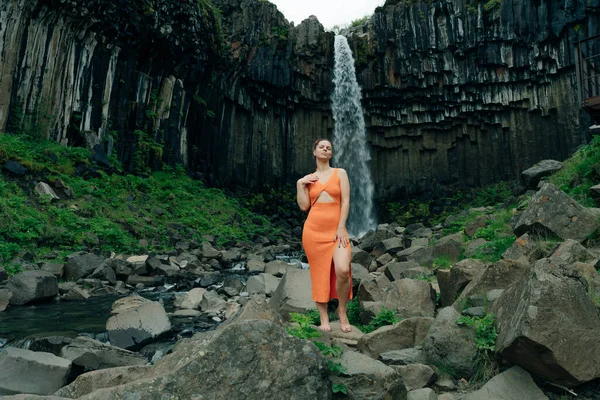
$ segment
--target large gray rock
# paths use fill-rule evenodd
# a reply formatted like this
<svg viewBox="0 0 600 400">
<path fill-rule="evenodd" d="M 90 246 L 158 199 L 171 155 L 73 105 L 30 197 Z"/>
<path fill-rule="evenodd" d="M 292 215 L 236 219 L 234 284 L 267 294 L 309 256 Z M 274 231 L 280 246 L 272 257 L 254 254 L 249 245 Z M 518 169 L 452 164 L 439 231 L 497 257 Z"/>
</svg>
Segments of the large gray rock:
<svg viewBox="0 0 600 400">
<path fill-rule="evenodd" d="M 271 307 L 280 313 L 284 318 L 289 319 L 289 313 L 303 313 L 316 307 L 312 297 L 310 274 L 309 270 L 289 270 L 281 280 L 269 303 Z"/>
<path fill-rule="evenodd" d="M 284 321 L 281 315 L 270 306 L 268 301 L 264 296 L 254 295 L 250 299 L 246 305 L 229 318 L 226 322 L 220 325 L 217 329 L 221 329 L 228 325 L 229 325 L 236 321 L 251 320 L 257 319 L 268 320 L 282 326 L 284 325 Z"/>
<path fill-rule="evenodd" d="M 389 253 L 393 254 L 404 248 L 403 240 L 399 237 L 391 237 L 391 238 L 383 240 L 375 246 L 371 253 L 373 257 L 377 258 L 384 254 Z"/>
<path fill-rule="evenodd" d="M 90 277 L 102 280 L 106 280 L 112 285 L 116 284 L 116 276 L 115 272 L 112 267 L 110 267 L 106 262 L 102 262 L 104 263 L 93 271 Z"/>
<path fill-rule="evenodd" d="M 381 229 L 379 228 L 375 231 L 371 231 L 361 238 L 360 242 L 358 247 L 365 251 L 370 253 L 374 248 L 378 244 L 384 240 L 394 237 L 396 235 L 393 231 L 383 228 Z"/>
<path fill-rule="evenodd" d="M 467 307 L 468 299 L 478 295 L 485 298 L 490 291 L 500 289 L 505 289 L 514 283 L 520 281 L 529 274 L 531 268 L 529 264 L 524 263 L 519 260 L 512 260 L 504 259 L 486 267 L 483 271 L 475 276 L 467 285 L 456 299 L 452 306 L 461 311 Z"/>
<path fill-rule="evenodd" d="M 358 247 L 352 246 L 351 252 L 352 256 L 351 262 L 359 264 L 366 268 L 368 268 L 373 258 L 370 254 L 370 253 Z"/>
<path fill-rule="evenodd" d="M 457 263 L 449 270 L 437 270 L 438 283 L 440 288 L 440 298 L 442 306 L 450 306 L 466 286 L 478 275 L 485 269 L 485 264 L 479 260 L 467 259 Z"/>
<path fill-rule="evenodd" d="M 164 357 L 150 370 L 137 380 L 127 382 L 121 385 L 93 391 L 84 398 L 89 400 L 117 398 L 131 398 L 153 400 L 169 398 L 190 399 L 200 397 L 213 400 L 246 399 L 250 400 L 275 399 L 302 400 L 307 399 L 329 399 L 331 395 L 328 365 L 321 352 L 311 343 L 286 334 L 283 327 L 267 320 L 243 320 L 208 334 L 201 340 L 180 340 L 170 354 Z"/>
<path fill-rule="evenodd" d="M 70 384 L 59 389 L 54 395 L 61 396 L 65 398 L 76 399 L 103 388 L 108 388 L 125 384 L 142 378 L 150 372 L 151 366 L 126 366 L 124 367 L 118 367 L 93 371 L 88 372 L 77 377 L 75 381 Z"/>
<path fill-rule="evenodd" d="M 513 229 L 516 235 L 520 236 L 528 232 L 550 232 L 564 239 L 571 239 L 582 242 L 600 226 L 600 210 L 584 207 L 571 198 L 555 186 L 549 183 L 544 183 L 542 187 L 530 200 L 527 209 L 520 214 L 513 225 Z"/>
<path fill-rule="evenodd" d="M 261 274 L 252 276 L 248 278 L 245 291 L 251 294 L 253 293 L 264 294 L 270 296 L 274 293 L 277 288 L 279 284 L 280 279 L 270 274 L 266 273 L 261 273 Z"/>
<path fill-rule="evenodd" d="M 555 258 L 559 258 L 570 264 L 576 262 L 585 262 L 593 259 L 594 257 L 587 249 L 578 242 L 572 239 L 568 239 L 560 244 L 554 251 L 551 257 Z"/>
<path fill-rule="evenodd" d="M 92 370 L 135 365 L 143 365 L 147 362 L 144 357 L 136 353 L 114 346 L 109 345 L 87 337 L 79 336 L 61 350 L 60 357 L 70 360 L 74 364 L 85 368 L 85 370 Z"/>
<path fill-rule="evenodd" d="M 498 333 L 496 344 L 496 352 L 509 361 L 546 380 L 565 386 L 574 386 L 600 377 L 600 344 L 597 339 L 597 332 L 600 332 L 600 320 L 595 306 L 587 292 L 584 283 L 577 278 L 577 273 L 561 259 L 542 259 L 537 262 L 529 275 L 509 288 L 492 305 L 490 312 L 496 314 L 496 326 Z"/>
<path fill-rule="evenodd" d="M 398 315 L 403 318 L 407 318 L 419 316 L 432 317 L 435 311 L 436 297 L 435 291 L 430 283 L 422 280 L 405 279 L 401 279 L 391 283 L 388 288 L 384 301 L 384 305 L 391 310 L 397 311 Z"/>
<path fill-rule="evenodd" d="M 395 368 L 403 379 L 407 391 L 410 391 L 423 388 L 432 384 L 437 377 L 435 371 L 429 366 L 421 364 L 412 364 L 408 365 L 395 367 Z"/>
<path fill-rule="evenodd" d="M 379 355 L 378 359 L 387 365 L 397 365 L 399 366 L 413 364 L 421 364 L 425 363 L 425 359 L 423 351 L 421 346 L 417 346 L 415 347 L 398 350 L 394 350 L 383 353 Z"/>
<path fill-rule="evenodd" d="M 180 308 L 189 309 L 198 309 L 202 301 L 203 297 L 207 290 L 203 288 L 193 288 L 188 292 L 184 295 L 179 305 Z"/>
<path fill-rule="evenodd" d="M 489 381 L 478 391 L 465 395 L 461 400 L 548 400 L 544 394 L 535 384 L 529 373 L 517 366 L 515 366 L 494 377 Z"/>
<path fill-rule="evenodd" d="M 415 261 L 405 261 L 403 262 L 391 262 L 385 265 L 384 273 L 387 278 L 391 281 L 399 280 L 403 278 L 403 274 L 406 270 L 420 267 L 419 263 Z"/>
<path fill-rule="evenodd" d="M 344 384 L 348 391 L 348 397 L 354 399 L 368 400 L 375 399 L 404 399 L 406 395 L 406 390 L 402 380 L 397 372 L 392 368 L 365 355 L 349 350 L 345 350 L 340 358 L 333 360 L 340 363 L 344 369 L 344 373 L 339 376 L 331 376 L 333 384 L 340 383 Z"/>
<path fill-rule="evenodd" d="M 139 296 L 132 296 L 115 301 L 113 304 L 112 316 L 107 321 L 106 327 L 111 344 L 127 349 L 137 347 L 152 339 L 156 338 L 171 329 L 171 325 L 163 306 L 157 302 L 150 301 Z"/>
<path fill-rule="evenodd" d="M 10 300 L 13 295 L 11 291 L 5 288 L 0 288 L 0 312 L 5 310 L 9 304 Z"/>
<path fill-rule="evenodd" d="M 7 347 L 0 354 L 0 395 L 23 393 L 27 393 L 43 395 L 48 395 L 52 394 L 65 384 L 66 380 L 71 368 L 71 361 L 55 356 L 54 354 L 42 352 L 34 352 L 29 350 Z"/>
<path fill-rule="evenodd" d="M 67 256 L 67 263 L 65 267 L 65 279 L 75 281 L 81 278 L 84 278 L 98 268 L 103 263 L 105 259 L 92 253 L 75 253 Z"/>
<path fill-rule="evenodd" d="M 461 317 L 460 313 L 452 307 L 447 307 L 440 310 L 436 318 L 428 332 L 423 343 L 423 348 L 428 364 L 433 365 L 448 365 L 454 369 L 459 376 L 468 378 L 473 374 L 474 363 L 477 352 L 475 340 L 475 331 L 471 328 L 457 325 L 456 321 Z"/>
<path fill-rule="evenodd" d="M 541 178 L 551 175 L 555 172 L 561 170 L 563 167 L 563 163 L 559 161 L 553 160 L 547 159 L 549 160 L 543 160 L 531 167 L 522 172 L 521 175 L 522 180 L 525 186 L 532 189 L 536 189 Z"/>
<path fill-rule="evenodd" d="M 363 336 L 358 343 L 358 349 L 363 353 L 373 358 L 377 359 L 381 354 L 396 350 L 412 348 L 419 344 L 426 336 L 435 319 L 427 317 L 415 317 L 403 320 L 395 324 L 382 327 L 370 333 Z"/>
<path fill-rule="evenodd" d="M 415 250 L 414 252 L 407 254 L 407 250 L 397 254 L 398 261 L 407 261 L 412 260 L 423 266 L 431 267 L 435 259 L 443 256 L 449 258 L 452 262 L 457 261 L 458 257 L 462 251 L 465 235 L 461 232 L 457 233 L 440 238 L 435 244 Z M 400 255 L 404 253 L 404 257 Z"/>
<path fill-rule="evenodd" d="M 407 394 L 407 400 L 438 400 L 438 398 L 436 394 L 432 389 L 428 388 L 421 388 L 423 389 L 419 389 L 411 391 Z"/>
<path fill-rule="evenodd" d="M 10 278 L 5 288 L 12 292 L 12 296 L 9 300 L 10 304 L 15 305 L 22 305 L 51 298 L 58 294 L 58 280 L 53 274 L 43 271 L 26 271 L 14 275 Z"/>
</svg>

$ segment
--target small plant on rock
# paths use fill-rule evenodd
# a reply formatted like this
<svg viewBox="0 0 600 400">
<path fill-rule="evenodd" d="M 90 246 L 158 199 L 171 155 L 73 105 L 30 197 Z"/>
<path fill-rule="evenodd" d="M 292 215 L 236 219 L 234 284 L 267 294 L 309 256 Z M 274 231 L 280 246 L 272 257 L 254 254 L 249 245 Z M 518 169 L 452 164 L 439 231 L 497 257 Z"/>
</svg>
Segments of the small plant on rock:
<svg viewBox="0 0 600 400">
<path fill-rule="evenodd" d="M 477 355 L 474 367 L 475 373 L 471 380 L 478 382 L 483 382 L 488 380 L 497 373 L 498 368 L 493 356 L 497 334 L 495 327 L 493 326 L 495 314 L 487 314 L 484 318 L 476 317 L 461 316 L 456 322 L 459 325 L 470 326 L 475 329 L 475 339 L 477 351 Z"/>
</svg>

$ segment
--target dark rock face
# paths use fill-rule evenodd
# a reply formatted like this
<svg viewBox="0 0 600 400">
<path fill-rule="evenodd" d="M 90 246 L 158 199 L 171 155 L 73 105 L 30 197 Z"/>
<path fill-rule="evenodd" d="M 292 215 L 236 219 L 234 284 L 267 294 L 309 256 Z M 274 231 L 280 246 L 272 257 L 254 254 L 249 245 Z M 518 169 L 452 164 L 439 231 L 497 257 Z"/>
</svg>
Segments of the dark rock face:
<svg viewBox="0 0 600 400">
<path fill-rule="evenodd" d="M 403 2 L 377 9 L 369 25 L 355 31 L 352 40 L 360 80 L 363 86 L 364 105 L 373 157 L 373 167 L 379 194 L 427 191 L 439 183 L 477 185 L 517 176 L 523 170 L 544 158 L 564 159 L 581 141 L 581 132 L 591 124 L 582 118 L 576 102 L 573 41 L 597 32 L 598 16 L 590 13 L 585 1 L 564 2 L 555 0 L 541 2 L 525 0 L 519 2 L 503 1 L 489 10 L 466 1 L 423 2 L 407 5 Z"/>
<path fill-rule="evenodd" d="M 70 145 L 102 146 L 107 155 L 115 151 L 127 170 L 144 173 L 163 162 L 184 164 L 214 184 L 254 186 L 292 182 L 314 168 L 310 145 L 318 137 L 331 136 L 333 125 L 330 108 L 333 72 L 334 34 L 326 31 L 314 17 L 292 27 L 272 3 L 255 0 L 214 0 L 222 15 L 223 43 L 209 4 L 196 0 L 139 2 L 60 0 L 14 1 L 1 3 L 0 25 L 13 34 L 0 37 L 0 47 L 22 50 L 2 53 L 0 60 L 0 130 L 33 127 L 54 139 Z M 459 0 L 428 2 L 391 2 L 377 9 L 370 22 L 348 33 L 355 57 L 372 154 L 372 171 L 378 196 L 434 191 L 440 184 L 479 185 L 514 177 L 541 159 L 563 159 L 583 140 L 581 133 L 589 124 L 575 100 L 573 41 L 596 31 L 600 17 L 591 11 L 599 1 L 501 1 L 489 9 Z M 158 145 L 154 151 L 144 151 L 146 145 Z M 106 166 L 103 156 L 96 163 Z"/>
</svg>

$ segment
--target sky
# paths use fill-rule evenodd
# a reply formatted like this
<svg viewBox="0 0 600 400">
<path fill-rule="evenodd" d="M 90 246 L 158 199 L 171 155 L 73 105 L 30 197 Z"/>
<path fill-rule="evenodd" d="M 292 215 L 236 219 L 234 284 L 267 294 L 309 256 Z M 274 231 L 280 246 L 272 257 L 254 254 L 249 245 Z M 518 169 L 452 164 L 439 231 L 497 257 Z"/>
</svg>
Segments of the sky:
<svg viewBox="0 0 600 400">
<path fill-rule="evenodd" d="M 372 14 L 377 6 L 383 5 L 386 0 L 270 0 L 271 3 L 275 4 L 289 22 L 293 21 L 295 26 L 299 25 L 302 21 L 311 15 L 315 15 L 321 23 L 326 29 L 330 29 L 335 25 L 341 25 L 348 24 L 352 21 L 363 17 Z"/>
</svg>

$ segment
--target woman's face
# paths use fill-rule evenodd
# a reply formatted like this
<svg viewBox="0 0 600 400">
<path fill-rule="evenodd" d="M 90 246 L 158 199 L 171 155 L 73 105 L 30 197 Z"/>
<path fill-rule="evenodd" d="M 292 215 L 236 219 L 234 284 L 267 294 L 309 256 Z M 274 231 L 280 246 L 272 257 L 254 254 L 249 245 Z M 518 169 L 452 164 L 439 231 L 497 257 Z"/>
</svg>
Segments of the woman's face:
<svg viewBox="0 0 600 400">
<path fill-rule="evenodd" d="M 319 159 L 330 159 L 332 156 L 332 146 L 330 142 L 326 140 L 321 140 L 317 145 L 313 153 L 314 156 Z"/>
</svg>

